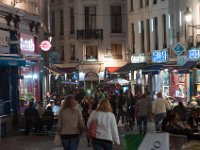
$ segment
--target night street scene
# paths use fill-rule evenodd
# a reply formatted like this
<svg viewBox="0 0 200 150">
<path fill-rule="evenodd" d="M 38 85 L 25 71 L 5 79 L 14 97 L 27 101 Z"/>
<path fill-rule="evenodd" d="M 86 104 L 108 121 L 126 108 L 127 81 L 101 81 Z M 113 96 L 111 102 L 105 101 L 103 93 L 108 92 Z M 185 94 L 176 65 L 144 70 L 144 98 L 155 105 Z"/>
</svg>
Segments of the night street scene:
<svg viewBox="0 0 200 150">
<path fill-rule="evenodd" d="M 200 150 L 200 0 L 0 0 L 0 150 Z"/>
</svg>

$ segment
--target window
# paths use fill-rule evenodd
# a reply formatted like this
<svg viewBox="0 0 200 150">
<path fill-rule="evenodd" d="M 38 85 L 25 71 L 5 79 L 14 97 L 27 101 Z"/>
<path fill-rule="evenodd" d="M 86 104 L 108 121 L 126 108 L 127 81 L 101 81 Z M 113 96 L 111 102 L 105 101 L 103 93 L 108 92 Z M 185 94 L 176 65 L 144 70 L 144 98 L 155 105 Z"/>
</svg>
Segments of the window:
<svg viewBox="0 0 200 150">
<path fill-rule="evenodd" d="M 133 0 L 130 0 L 130 10 L 133 11 L 134 9 L 133 4 Z"/>
<path fill-rule="evenodd" d="M 96 7 L 94 6 L 90 7 L 85 7 L 85 29 L 88 30 L 96 29 Z"/>
<path fill-rule="evenodd" d="M 117 59 L 122 59 L 122 44 L 112 44 L 111 46 L 111 50 L 112 58 Z"/>
<path fill-rule="evenodd" d="M 145 0 L 145 6 L 149 6 L 149 0 Z"/>
<path fill-rule="evenodd" d="M 148 18 L 146 21 L 146 31 L 147 43 L 147 47 L 146 47 L 148 52 L 150 52 L 150 21 Z"/>
<path fill-rule="evenodd" d="M 135 36 L 134 23 L 132 25 L 132 51 L 134 55 L 135 53 Z"/>
<path fill-rule="evenodd" d="M 159 41 L 158 36 L 158 21 L 157 17 L 154 17 L 153 21 L 154 27 L 154 46 L 155 50 L 158 50 L 158 45 Z"/>
<path fill-rule="evenodd" d="M 74 8 L 71 8 L 70 11 L 70 34 L 74 34 L 75 32 L 75 23 L 74 12 Z"/>
<path fill-rule="evenodd" d="M 144 21 L 142 21 L 140 22 L 141 26 L 141 53 L 144 53 L 145 52 L 145 48 L 144 44 L 145 40 L 144 29 Z"/>
<path fill-rule="evenodd" d="M 121 6 L 111 6 L 111 32 L 114 33 L 121 33 L 122 31 L 122 17 L 121 10 Z"/>
<path fill-rule="evenodd" d="M 60 10 L 60 35 L 63 36 L 64 34 L 64 23 L 63 10 Z"/>
<path fill-rule="evenodd" d="M 55 36 L 55 11 L 52 11 L 51 14 L 51 32 L 52 36 Z"/>
<path fill-rule="evenodd" d="M 140 8 L 144 7 L 143 6 L 143 0 L 140 0 Z"/>
<path fill-rule="evenodd" d="M 60 61 L 63 62 L 64 60 L 64 46 L 61 46 L 60 49 Z"/>
<path fill-rule="evenodd" d="M 162 15 L 163 25 L 163 48 L 167 48 L 167 42 L 166 44 L 167 40 L 166 27 L 166 15 L 164 14 Z"/>
<path fill-rule="evenodd" d="M 97 60 L 98 59 L 97 46 L 86 46 L 86 59 L 89 60 L 87 59 L 92 59 L 93 61 L 93 59 Z"/>
<path fill-rule="evenodd" d="M 157 4 L 157 0 L 153 0 L 153 4 Z"/>
<path fill-rule="evenodd" d="M 71 45 L 70 47 L 71 51 L 71 56 L 70 60 L 74 60 L 73 61 L 76 59 L 75 46 L 76 45 Z"/>
</svg>

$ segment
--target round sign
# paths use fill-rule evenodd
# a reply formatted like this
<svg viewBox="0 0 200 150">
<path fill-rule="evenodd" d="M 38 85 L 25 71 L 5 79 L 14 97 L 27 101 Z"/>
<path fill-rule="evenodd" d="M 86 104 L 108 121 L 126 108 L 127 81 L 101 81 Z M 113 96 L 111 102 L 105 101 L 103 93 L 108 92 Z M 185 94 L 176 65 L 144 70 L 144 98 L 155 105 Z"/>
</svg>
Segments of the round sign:
<svg viewBox="0 0 200 150">
<path fill-rule="evenodd" d="M 40 45 L 40 47 L 43 51 L 47 51 L 50 50 L 50 49 L 52 46 L 50 42 L 46 40 L 44 41 L 42 41 Z"/>
</svg>

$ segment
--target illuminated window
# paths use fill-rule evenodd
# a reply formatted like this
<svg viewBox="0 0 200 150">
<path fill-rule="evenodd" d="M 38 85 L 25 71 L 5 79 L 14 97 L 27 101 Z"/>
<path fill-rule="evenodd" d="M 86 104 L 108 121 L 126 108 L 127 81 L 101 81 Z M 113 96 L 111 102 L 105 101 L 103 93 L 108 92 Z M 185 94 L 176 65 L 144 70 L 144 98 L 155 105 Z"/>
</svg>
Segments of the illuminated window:
<svg viewBox="0 0 200 150">
<path fill-rule="evenodd" d="M 86 59 L 89 60 L 97 60 L 98 59 L 98 55 L 97 46 L 86 46 Z"/>
<path fill-rule="evenodd" d="M 122 55 L 122 44 L 112 44 L 111 46 L 111 50 L 112 58 L 115 59 L 122 59 L 123 58 Z"/>
</svg>

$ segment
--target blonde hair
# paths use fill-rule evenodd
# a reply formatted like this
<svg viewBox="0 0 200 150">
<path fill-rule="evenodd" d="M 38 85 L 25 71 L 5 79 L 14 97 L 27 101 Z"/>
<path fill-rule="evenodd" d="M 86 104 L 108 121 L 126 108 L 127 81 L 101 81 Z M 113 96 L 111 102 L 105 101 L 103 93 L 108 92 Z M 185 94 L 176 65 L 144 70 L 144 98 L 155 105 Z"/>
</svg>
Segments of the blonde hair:
<svg viewBox="0 0 200 150">
<path fill-rule="evenodd" d="M 99 103 L 98 108 L 97 106 L 97 111 L 108 112 L 112 112 L 112 109 L 110 103 L 108 99 L 103 99 L 105 100 L 101 100 Z"/>
<path fill-rule="evenodd" d="M 77 103 L 73 95 L 71 95 L 67 96 L 62 102 L 62 104 L 61 111 L 62 111 L 68 108 L 72 109 L 70 110 L 75 110 L 75 105 L 76 107 Z"/>
<path fill-rule="evenodd" d="M 200 148 L 200 142 L 195 140 L 194 141 L 190 141 L 185 144 L 182 146 L 181 150 L 199 150 Z"/>
</svg>

